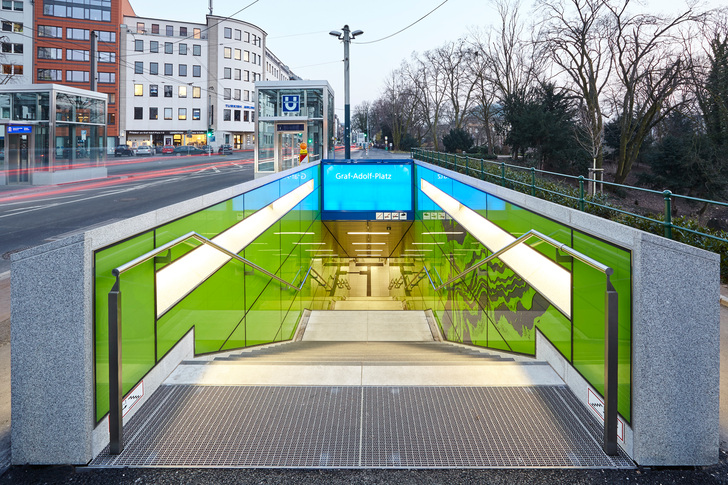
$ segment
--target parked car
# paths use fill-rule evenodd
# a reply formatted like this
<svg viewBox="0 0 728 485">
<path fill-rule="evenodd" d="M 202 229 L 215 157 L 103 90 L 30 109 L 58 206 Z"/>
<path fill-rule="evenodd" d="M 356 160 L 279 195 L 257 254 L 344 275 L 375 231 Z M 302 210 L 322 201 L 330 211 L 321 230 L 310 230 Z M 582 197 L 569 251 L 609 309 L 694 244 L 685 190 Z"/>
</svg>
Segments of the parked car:
<svg viewBox="0 0 728 485">
<path fill-rule="evenodd" d="M 173 154 L 175 151 L 175 147 L 172 145 L 164 145 L 161 149 L 161 153 L 164 154 Z"/>
<path fill-rule="evenodd" d="M 120 145 L 115 148 L 115 157 L 126 156 L 133 156 L 134 152 L 132 148 L 128 145 Z"/>
<path fill-rule="evenodd" d="M 204 145 L 200 146 L 200 148 L 204 153 L 212 153 L 214 150 L 212 146 L 208 145 Z"/>
<path fill-rule="evenodd" d="M 150 156 L 154 154 L 152 148 L 148 145 L 142 145 L 137 147 L 136 151 L 136 155 L 146 155 Z"/>
<path fill-rule="evenodd" d="M 233 153 L 232 146 L 230 145 L 221 145 L 218 150 L 218 153 L 224 155 L 231 154 Z"/>
<path fill-rule="evenodd" d="M 188 145 L 184 146 L 179 146 L 175 147 L 174 153 L 179 156 L 184 155 L 196 155 L 205 153 L 201 149 L 193 145 Z"/>
</svg>

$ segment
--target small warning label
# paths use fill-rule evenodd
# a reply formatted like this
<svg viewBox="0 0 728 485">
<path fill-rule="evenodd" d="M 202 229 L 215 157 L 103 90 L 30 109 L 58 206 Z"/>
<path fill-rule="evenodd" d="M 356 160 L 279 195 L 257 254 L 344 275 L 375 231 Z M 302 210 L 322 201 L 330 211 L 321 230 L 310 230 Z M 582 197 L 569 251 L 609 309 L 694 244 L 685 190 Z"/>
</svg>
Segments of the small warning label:
<svg viewBox="0 0 728 485">
<path fill-rule="evenodd" d="M 604 402 L 592 389 L 588 388 L 588 404 L 591 409 L 595 412 L 602 422 L 604 421 Z M 624 424 L 621 419 L 617 418 L 617 436 L 620 441 L 624 442 Z"/>
</svg>

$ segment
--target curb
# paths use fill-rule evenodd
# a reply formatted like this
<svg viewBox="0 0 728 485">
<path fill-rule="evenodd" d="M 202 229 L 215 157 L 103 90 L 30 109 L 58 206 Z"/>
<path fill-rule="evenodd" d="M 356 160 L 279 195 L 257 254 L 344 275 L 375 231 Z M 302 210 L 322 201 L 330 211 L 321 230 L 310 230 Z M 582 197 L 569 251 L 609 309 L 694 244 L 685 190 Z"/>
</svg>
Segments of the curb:
<svg viewBox="0 0 728 485">
<path fill-rule="evenodd" d="M 720 298 L 720 304 L 723 306 L 728 307 L 728 297 L 721 295 Z"/>
</svg>

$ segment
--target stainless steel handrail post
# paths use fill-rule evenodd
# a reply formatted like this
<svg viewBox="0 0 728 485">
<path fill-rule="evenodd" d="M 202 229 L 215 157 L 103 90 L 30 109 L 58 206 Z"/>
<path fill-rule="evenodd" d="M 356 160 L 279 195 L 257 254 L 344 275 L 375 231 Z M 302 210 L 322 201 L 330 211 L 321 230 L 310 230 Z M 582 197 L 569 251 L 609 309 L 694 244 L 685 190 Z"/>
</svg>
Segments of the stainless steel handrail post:
<svg viewBox="0 0 728 485">
<path fill-rule="evenodd" d="M 603 450 L 607 455 L 614 456 L 618 454 L 617 443 L 618 419 L 618 331 L 618 295 L 607 274 L 607 288 L 605 294 L 605 358 L 604 379 L 605 421 Z"/>
<path fill-rule="evenodd" d="M 116 279 L 108 298 L 108 322 L 109 344 L 109 379 L 110 397 L 109 420 L 110 444 L 110 453 L 116 455 L 121 453 L 124 447 L 123 438 L 123 427 L 122 404 L 123 389 L 121 351 L 121 314 L 122 310 L 121 303 L 120 282 L 119 275 L 116 275 Z"/>
</svg>

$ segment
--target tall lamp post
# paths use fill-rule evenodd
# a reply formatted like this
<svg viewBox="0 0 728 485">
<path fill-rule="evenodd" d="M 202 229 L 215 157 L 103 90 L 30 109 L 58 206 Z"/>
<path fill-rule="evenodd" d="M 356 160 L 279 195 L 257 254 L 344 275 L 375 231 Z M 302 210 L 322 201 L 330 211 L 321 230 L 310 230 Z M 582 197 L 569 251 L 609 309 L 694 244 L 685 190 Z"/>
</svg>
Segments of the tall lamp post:
<svg viewBox="0 0 728 485">
<path fill-rule="evenodd" d="M 350 142 L 350 111 L 349 88 L 349 47 L 350 41 L 359 35 L 363 34 L 363 30 L 358 30 L 351 32 L 348 25 L 346 25 L 342 28 L 343 32 L 331 31 L 330 35 L 337 37 L 339 40 L 343 40 L 344 44 L 344 80 L 345 102 L 344 112 L 345 122 L 344 136 L 345 152 L 345 159 L 351 159 Z"/>
</svg>

